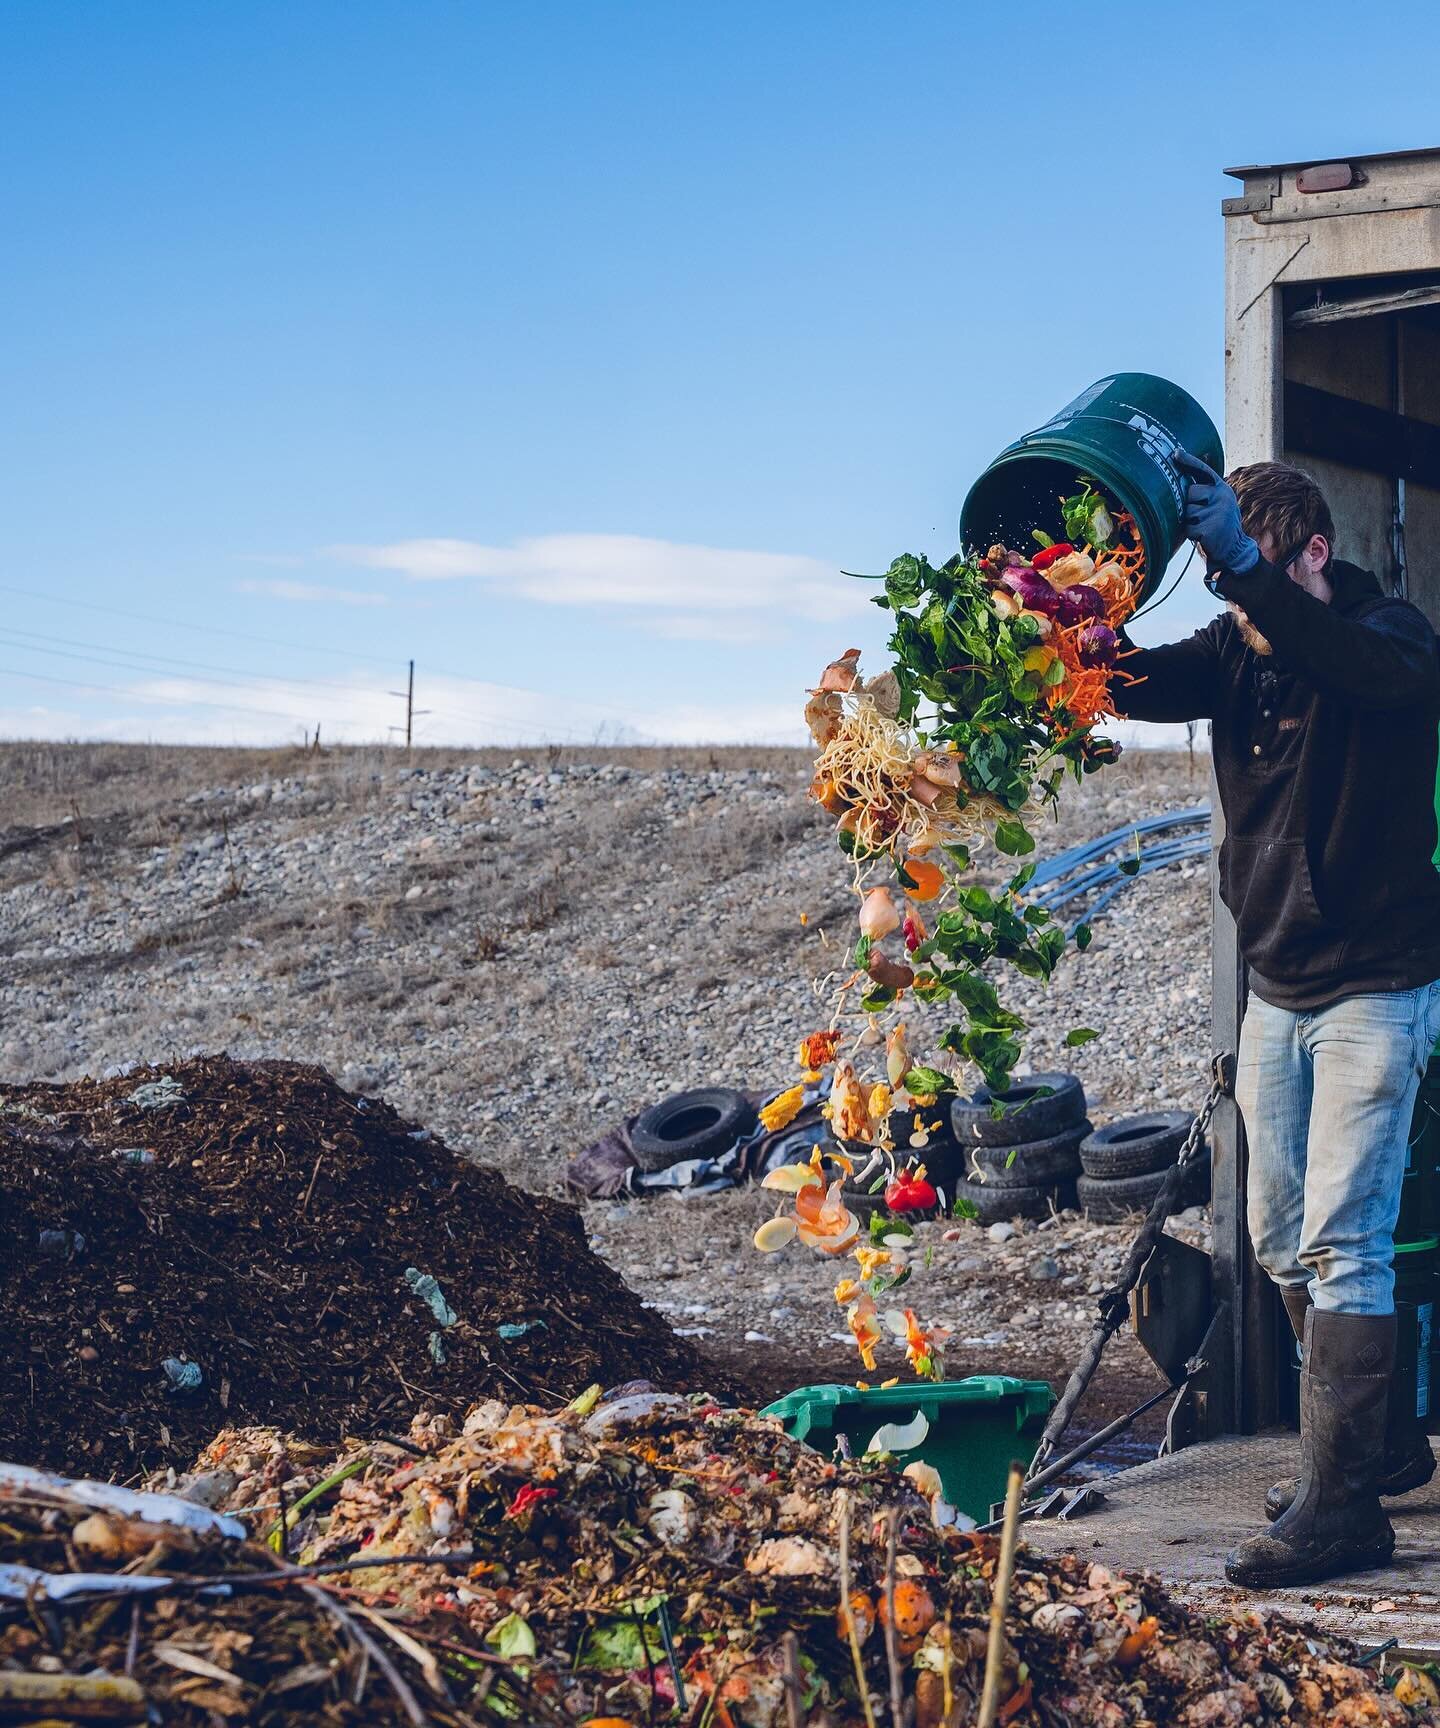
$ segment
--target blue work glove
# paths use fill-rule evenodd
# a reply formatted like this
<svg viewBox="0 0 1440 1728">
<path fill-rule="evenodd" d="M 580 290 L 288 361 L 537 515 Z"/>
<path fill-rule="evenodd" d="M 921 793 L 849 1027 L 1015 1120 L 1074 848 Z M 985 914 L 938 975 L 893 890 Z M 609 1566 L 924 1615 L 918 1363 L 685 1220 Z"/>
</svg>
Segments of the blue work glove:
<svg viewBox="0 0 1440 1728">
<path fill-rule="evenodd" d="M 1201 545 L 1211 572 L 1222 571 L 1241 576 L 1258 565 L 1261 555 L 1257 543 L 1243 529 L 1237 497 L 1230 485 L 1203 461 L 1180 448 L 1172 458 L 1174 466 L 1189 479 L 1182 521 L 1183 534 Z"/>
</svg>

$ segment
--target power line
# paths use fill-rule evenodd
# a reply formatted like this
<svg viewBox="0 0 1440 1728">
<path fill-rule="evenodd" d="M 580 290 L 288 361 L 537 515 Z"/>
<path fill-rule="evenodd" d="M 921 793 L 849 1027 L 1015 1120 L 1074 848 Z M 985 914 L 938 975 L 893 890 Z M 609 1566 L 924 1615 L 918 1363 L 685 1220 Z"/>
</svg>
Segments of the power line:
<svg viewBox="0 0 1440 1728">
<path fill-rule="evenodd" d="M 235 704 L 208 702 L 204 700 L 139 693 L 121 686 L 96 684 L 55 676 L 23 671 L 8 667 L 0 667 L 0 675 L 82 690 L 92 694 L 125 697 L 131 700 L 190 708 L 199 707 L 260 715 L 271 720 L 288 720 L 305 725 L 305 716 Z"/>
<path fill-rule="evenodd" d="M 76 644 L 80 648 L 94 648 L 94 653 L 39 646 L 36 642 L 11 640 L 14 636 L 39 637 L 47 642 L 70 640 L 32 632 L 0 630 L 0 643 L 32 652 L 112 669 L 122 669 L 155 677 L 176 676 L 160 666 L 148 666 L 96 644 Z M 463 715 L 444 710 L 413 709 L 411 719 L 424 715 L 447 720 L 464 728 L 480 723 L 510 730 L 518 739 L 527 733 L 542 741 L 551 737 L 581 745 L 592 740 L 570 728 L 547 727 L 479 709 Z M 178 706 L 193 705 L 190 698 L 143 694 L 125 686 L 92 685 L 36 674 L 18 673 L 14 675 L 147 700 L 159 701 Z M 257 673 L 252 677 L 274 682 L 293 695 L 306 689 L 337 690 L 351 696 L 366 694 L 355 687 L 331 681 L 287 680 L 277 675 Z M 241 704 L 210 704 L 197 696 L 193 704 L 294 719 L 309 724 L 305 717 Z M 143 656 L 191 672 L 204 669 L 204 663 L 185 662 L 171 656 Z M 244 689 L 249 685 L 209 675 L 200 681 L 209 686 Z M 331 724 L 362 727 L 370 723 L 343 716 L 331 716 Z M 236 668 L 223 668 L 244 678 L 251 677 Z M 408 692 L 389 692 L 404 699 Z M 413 687 L 409 697 L 413 707 Z"/>
<path fill-rule="evenodd" d="M 196 671 L 233 676 L 248 682 L 259 680 L 309 689 L 339 690 L 352 695 L 357 687 L 352 683 L 281 675 L 182 659 L 138 649 L 115 649 L 106 644 L 97 644 L 47 633 L 26 630 L 8 623 L 0 624 L 0 634 L 31 639 L 12 645 L 30 648 L 30 641 L 57 643 L 68 649 L 92 649 L 108 655 L 126 655 L 129 663 L 151 661 L 160 666 L 174 666 L 186 671 Z"/>
<path fill-rule="evenodd" d="M 393 666 L 391 658 L 356 650 L 337 648 L 331 645 L 307 644 L 194 623 L 172 617 L 163 617 L 55 594 L 48 594 L 0 583 L 0 593 L 158 626 L 167 629 L 177 629 L 296 652 L 324 654 L 343 659 L 367 661 L 378 665 Z M 538 692 L 436 667 L 433 675 L 496 690 L 532 696 Z M 629 711 L 620 705 L 567 696 L 573 705 L 626 718 Z"/>
<path fill-rule="evenodd" d="M 247 674 L 232 667 L 223 670 L 238 673 L 238 679 L 212 675 L 217 669 L 205 669 L 201 663 L 190 663 L 169 657 L 144 655 L 138 660 L 121 652 L 114 652 L 98 644 L 76 644 L 74 649 L 45 647 L 36 641 L 13 639 L 18 636 L 35 636 L 40 633 L 18 632 L 0 629 L 0 643 L 34 653 L 136 672 L 152 677 L 176 677 L 182 673 L 194 676 L 199 682 L 229 688 L 248 689 L 258 680 L 275 683 L 291 696 L 311 688 L 340 691 L 351 697 L 367 693 L 353 685 L 294 680 L 263 673 Z M 44 640 L 63 641 L 67 639 L 50 637 Z M 157 664 L 143 664 L 145 660 L 161 662 Z M 94 649 L 89 653 L 77 651 L 84 648 Z"/>
<path fill-rule="evenodd" d="M 37 601 L 124 618 L 131 621 L 153 624 L 166 629 L 177 628 L 203 634 L 250 642 L 258 645 L 334 655 L 342 658 L 370 660 L 378 664 L 392 665 L 391 658 L 319 645 L 307 646 L 293 642 L 188 622 L 174 617 L 160 617 L 130 610 L 53 594 L 45 594 L 0 583 L 0 592 Z"/>
</svg>

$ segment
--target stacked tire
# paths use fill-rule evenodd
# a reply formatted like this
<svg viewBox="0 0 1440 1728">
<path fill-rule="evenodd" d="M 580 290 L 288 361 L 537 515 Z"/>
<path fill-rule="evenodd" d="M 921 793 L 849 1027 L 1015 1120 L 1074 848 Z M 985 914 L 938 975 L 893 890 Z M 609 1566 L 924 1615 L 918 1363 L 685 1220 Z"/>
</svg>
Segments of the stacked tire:
<svg viewBox="0 0 1440 1728">
<path fill-rule="evenodd" d="M 954 1141 L 943 1104 L 918 1110 L 898 1112 L 890 1117 L 895 1163 L 902 1168 L 911 1161 L 924 1166 L 928 1177 L 941 1193 L 946 1212 L 954 1196 L 963 1161 Z M 832 1132 L 831 1139 L 855 1165 L 855 1178 L 847 1179 L 842 1190 L 846 1206 L 864 1220 L 884 1206 L 883 1189 L 873 1191 L 874 1175 L 862 1183 L 857 1180 L 867 1170 L 875 1150 L 872 1144 L 843 1137 Z M 927 1131 L 926 1145 L 920 1148 L 910 1146 L 910 1138 L 922 1121 Z"/>
<path fill-rule="evenodd" d="M 1079 1144 L 1079 1157 L 1083 1172 L 1077 1183 L 1078 1200 L 1087 1218 L 1095 1222 L 1119 1222 L 1148 1211 L 1178 1157 L 1195 1119 L 1185 1112 L 1156 1112 L 1123 1117 L 1091 1133 Z M 1203 1203 L 1209 1198 L 1210 1174 L 1208 1153 L 1204 1148 L 1190 1166 L 1177 1200 L 1176 1210 Z"/>
<path fill-rule="evenodd" d="M 1038 1219 L 1076 1205 L 1076 1183 L 1081 1171 L 1079 1147 L 1091 1131 L 1083 1089 L 1078 1078 L 1065 1072 L 1030 1075 L 1000 1093 L 982 1085 L 971 1098 L 954 1100 L 951 1112 L 952 1129 L 965 1168 L 956 1193 L 971 1205 L 977 1221 L 985 1225 L 1017 1219 Z"/>
</svg>

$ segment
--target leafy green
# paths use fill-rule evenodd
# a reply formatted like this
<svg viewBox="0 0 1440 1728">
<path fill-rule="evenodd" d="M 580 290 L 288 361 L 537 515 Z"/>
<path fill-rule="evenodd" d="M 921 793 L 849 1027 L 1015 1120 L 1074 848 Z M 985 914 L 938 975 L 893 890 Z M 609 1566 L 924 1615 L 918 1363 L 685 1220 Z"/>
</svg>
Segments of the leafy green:
<svg viewBox="0 0 1440 1728">
<path fill-rule="evenodd" d="M 1095 490 L 1091 482 L 1082 477 L 1083 490 L 1078 494 L 1060 500 L 1067 539 L 1076 545 L 1087 543 L 1096 551 L 1108 548 L 1115 537 L 1115 525 L 1103 495 Z"/>
<path fill-rule="evenodd" d="M 659 1630 L 638 1616 L 653 1611 L 655 1599 L 649 1598 L 650 1608 L 634 1603 L 634 1615 L 600 1621 L 588 1627 L 581 1639 L 574 1661 L 575 1668 L 628 1673 L 648 1666 L 665 1660 L 664 1645 Z"/>
<path fill-rule="evenodd" d="M 955 1092 L 956 1088 L 953 1078 L 942 1071 L 928 1067 L 918 1066 L 911 1069 L 904 1077 L 904 1088 L 913 1095 L 938 1095 Z"/>
<path fill-rule="evenodd" d="M 536 1656 L 538 1648 L 534 1633 L 526 1621 L 519 1615 L 512 1612 L 496 1622 L 487 1635 L 486 1641 L 504 1658 L 511 1660 Z"/>
<path fill-rule="evenodd" d="M 983 820 L 999 855 L 1020 860 L 1035 854 L 1034 812 L 1054 809 L 1067 776 L 1076 779 L 1115 757 L 1115 748 L 1076 721 L 1054 697 L 1068 673 L 1055 655 L 1025 659 L 1041 641 L 1044 621 L 1025 614 L 1003 617 L 993 602 L 996 573 L 983 559 L 957 554 L 938 566 L 919 553 L 896 557 L 885 574 L 879 602 L 892 617 L 891 644 L 902 724 L 916 726 L 925 749 L 945 752 L 962 765 L 961 812 L 970 800 L 984 798 Z M 1025 1021 L 1002 1007 L 988 973 L 1006 965 L 1031 978 L 1048 982 L 1068 945 L 1063 927 L 1046 908 L 1021 902 L 1036 872 L 1032 862 L 1019 865 L 1003 888 L 956 881 L 955 893 L 911 957 L 918 971 L 913 994 L 924 1003 L 954 1002 L 959 1018 L 940 1037 L 941 1046 L 976 1066 L 989 1086 L 1003 1091 L 1020 1053 Z M 1063 520 L 1066 539 L 1099 549 L 1116 530 L 1105 499 L 1091 479 L 1077 475 L 1078 492 L 1060 502 L 1055 527 Z M 954 1088 L 938 1070 L 915 1068 L 905 1077 L 908 1088 L 923 1093 Z M 863 979 L 862 1009 L 872 1014 L 895 1000 L 895 992 Z M 970 870 L 973 860 L 969 845 L 941 843 L 952 877 Z M 888 852 L 901 888 L 915 886 L 897 848 Z M 856 971 L 865 972 L 874 949 L 862 941 L 853 952 Z M 1038 547 L 1055 544 L 1052 534 L 1039 527 L 1031 534 Z M 1089 943 L 1089 931 L 1082 926 L 1074 938 L 1077 951 Z M 843 833 L 840 843 L 852 857 L 860 849 Z"/>
<path fill-rule="evenodd" d="M 1083 1027 L 1076 1027 L 1068 1031 L 1063 1041 L 1065 1046 L 1071 1048 L 1080 1048 L 1100 1037 L 1100 1033 L 1094 1029 Z"/>
<path fill-rule="evenodd" d="M 997 850 L 1011 856 L 1027 855 L 1035 850 L 1035 840 L 1023 823 L 1018 820 L 1008 819 L 998 822 L 994 831 L 994 840 Z"/>
</svg>

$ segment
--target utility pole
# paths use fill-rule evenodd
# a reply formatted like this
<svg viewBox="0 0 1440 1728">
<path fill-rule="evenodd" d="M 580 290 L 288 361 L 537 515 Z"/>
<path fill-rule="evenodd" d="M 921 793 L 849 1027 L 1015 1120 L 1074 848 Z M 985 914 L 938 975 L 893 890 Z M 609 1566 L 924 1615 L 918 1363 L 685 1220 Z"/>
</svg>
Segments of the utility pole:
<svg viewBox="0 0 1440 1728">
<path fill-rule="evenodd" d="M 431 710 L 415 710 L 414 705 L 414 685 L 415 663 L 412 658 L 408 663 L 407 687 L 405 691 L 392 691 L 388 693 L 398 699 L 403 699 L 406 704 L 406 719 L 403 727 L 405 744 L 407 751 L 411 748 L 413 735 L 413 722 L 415 718 L 429 714 Z M 399 725 L 393 725 L 389 729 L 392 733 L 403 730 Z"/>
</svg>

